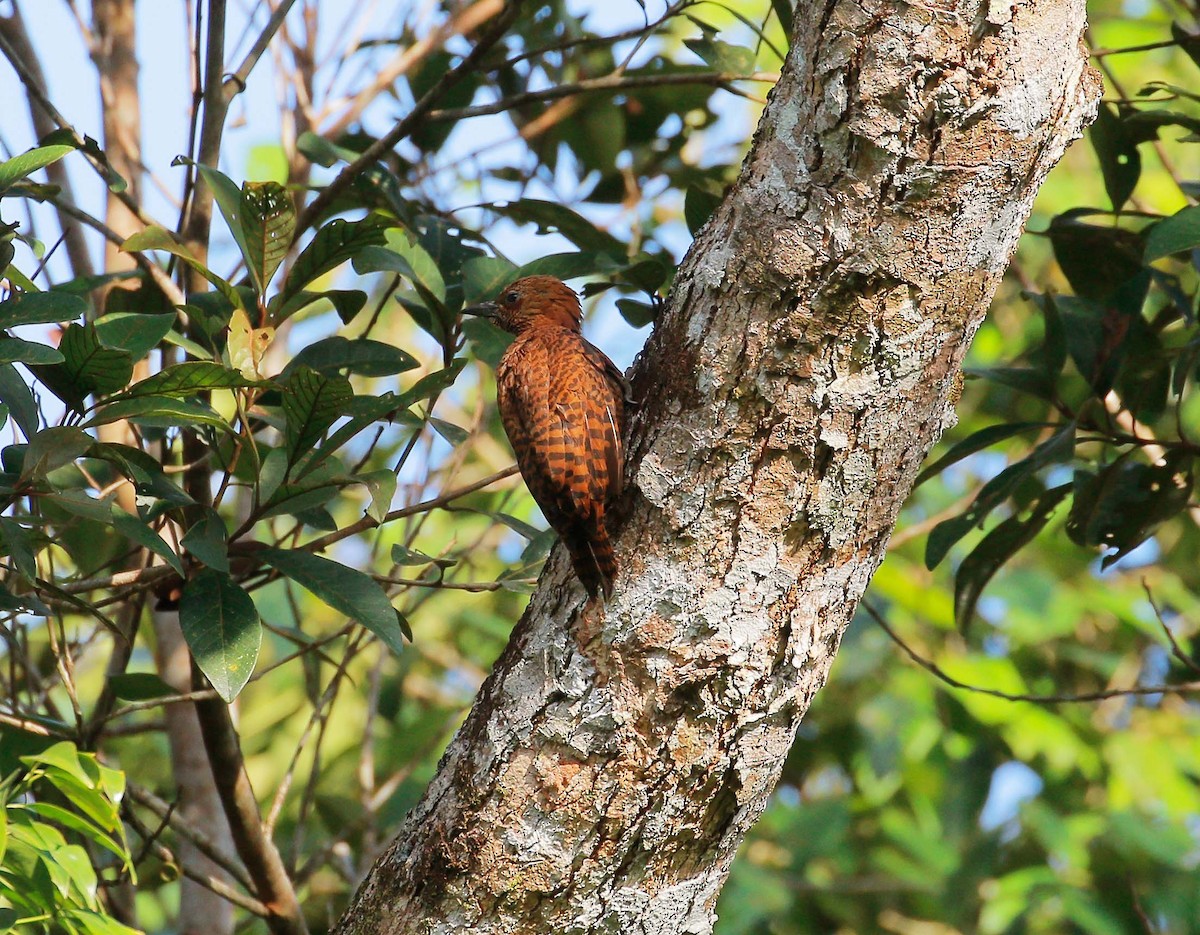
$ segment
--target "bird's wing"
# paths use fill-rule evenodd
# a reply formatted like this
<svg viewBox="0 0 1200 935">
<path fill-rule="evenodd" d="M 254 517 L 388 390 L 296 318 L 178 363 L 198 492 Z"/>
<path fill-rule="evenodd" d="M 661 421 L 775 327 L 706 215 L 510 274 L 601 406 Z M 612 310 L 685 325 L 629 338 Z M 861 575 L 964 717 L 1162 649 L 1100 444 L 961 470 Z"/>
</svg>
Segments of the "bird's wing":
<svg viewBox="0 0 1200 935">
<path fill-rule="evenodd" d="M 600 413 L 600 419 L 603 430 L 598 439 L 593 439 L 593 446 L 598 456 L 603 457 L 606 463 L 608 483 L 606 489 L 607 499 L 611 500 L 620 495 L 623 484 L 623 459 L 622 431 L 625 410 L 633 404 L 630 384 L 624 375 L 604 353 L 586 340 L 581 339 L 584 355 L 596 373 L 602 378 L 602 382 L 596 382 L 593 398 Z"/>
<path fill-rule="evenodd" d="M 497 374 L 497 397 L 503 423 L 527 486 L 551 525 L 561 532 L 564 524 L 581 517 L 585 505 L 577 502 L 571 483 L 576 454 L 583 441 L 572 428 L 570 407 L 563 409 L 558 391 L 552 394 L 552 377 L 560 362 L 552 359 L 552 350 L 539 341 L 529 341 L 516 348 Z"/>
</svg>

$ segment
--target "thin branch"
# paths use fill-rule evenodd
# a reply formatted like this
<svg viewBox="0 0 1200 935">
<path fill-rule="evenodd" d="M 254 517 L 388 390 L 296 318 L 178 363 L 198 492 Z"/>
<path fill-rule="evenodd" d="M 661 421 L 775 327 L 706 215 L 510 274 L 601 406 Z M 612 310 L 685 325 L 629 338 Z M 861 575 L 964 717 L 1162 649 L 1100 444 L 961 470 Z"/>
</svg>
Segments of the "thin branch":
<svg viewBox="0 0 1200 935">
<path fill-rule="evenodd" d="M 253 891 L 253 883 L 243 864 L 233 856 L 226 853 L 201 829 L 194 825 L 178 812 L 174 803 L 168 803 L 148 790 L 130 782 L 127 786 L 127 791 L 132 800 L 147 809 L 178 834 L 195 846 L 197 850 L 227 872 L 248 891 Z"/>
<path fill-rule="evenodd" d="M 344 167 L 338 174 L 304 210 L 297 221 L 296 230 L 300 232 L 312 226 L 361 172 L 368 168 L 405 138 L 428 114 L 445 93 L 473 71 L 479 61 L 503 36 L 516 18 L 523 0 L 507 0 L 503 12 L 495 19 L 487 32 L 463 59 L 453 68 L 448 71 L 414 104 L 413 108 L 386 133 L 365 150 L 354 162 Z"/>
<path fill-rule="evenodd" d="M 1143 577 L 1142 582 L 1143 589 L 1159 624 L 1167 638 L 1172 648 L 1172 654 L 1180 663 L 1193 672 L 1200 674 L 1200 664 L 1183 650 L 1155 601 L 1148 581 Z"/>
<path fill-rule="evenodd" d="M 250 74 L 278 31 L 294 4 L 296 0 L 283 0 L 273 13 L 236 71 L 225 77 L 223 88 L 227 106 L 238 94 L 244 91 Z"/>
<path fill-rule="evenodd" d="M 367 515 L 355 523 L 305 544 L 304 548 L 309 551 L 318 552 L 343 539 L 356 535 L 360 532 L 409 516 L 418 514 L 444 506 L 455 500 L 518 473 L 516 464 L 471 483 L 452 490 L 438 497 L 409 506 L 390 511 L 381 524 Z"/>
<path fill-rule="evenodd" d="M 432 122 L 453 122 L 473 117 L 501 113 L 529 103 L 542 102 L 575 96 L 579 94 L 649 87 L 688 85 L 703 85 L 724 88 L 733 81 L 777 82 L 780 74 L 771 72 L 757 72 L 750 75 L 739 75 L 728 73 L 695 73 L 629 76 L 616 74 L 574 82 L 540 90 L 524 92 L 490 103 L 466 107 L 431 111 L 427 118 Z"/>
<path fill-rule="evenodd" d="M 996 689 L 968 684 L 951 676 L 935 663 L 921 656 L 899 637 L 876 608 L 868 601 L 864 599 L 861 604 L 880 627 L 912 661 L 951 687 L 1006 700 L 1045 704 L 1083 703 L 1122 697 L 1164 694 L 1187 694 L 1200 691 L 1200 681 L 1186 682 L 1172 685 L 1138 686 L 1121 689 L 1111 689 L 1071 695 L 1041 695 L 1006 692 Z"/>
</svg>

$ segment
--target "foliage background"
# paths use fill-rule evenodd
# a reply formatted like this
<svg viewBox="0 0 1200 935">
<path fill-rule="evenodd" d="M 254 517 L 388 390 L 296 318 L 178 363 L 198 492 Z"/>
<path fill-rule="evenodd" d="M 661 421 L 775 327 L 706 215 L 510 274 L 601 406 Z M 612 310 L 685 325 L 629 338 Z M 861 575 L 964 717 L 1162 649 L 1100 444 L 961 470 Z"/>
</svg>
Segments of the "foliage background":
<svg viewBox="0 0 1200 935">
<path fill-rule="evenodd" d="M 817 932 L 1200 932 L 1200 721 L 1189 691 L 1121 692 L 1195 682 L 1197 530 L 1193 515 L 1180 509 L 1119 561 L 1102 569 L 1099 549 L 1070 539 L 1068 503 L 988 582 L 969 628 L 955 602 L 955 576 L 984 533 L 971 530 L 932 571 L 925 560 L 931 529 L 965 510 L 981 486 L 1046 438 L 1037 427 L 971 455 L 933 476 L 913 494 L 869 595 L 870 606 L 848 631 L 833 674 L 807 717 L 771 807 L 745 844 L 719 907 L 721 934 Z M 329 557 L 401 581 L 446 581 L 483 590 L 400 584 L 392 588 L 416 639 L 398 657 L 303 589 L 280 580 L 254 593 L 264 629 L 255 673 L 238 698 L 238 725 L 248 769 L 314 929 L 325 926 L 431 775 L 440 752 L 505 641 L 549 543 L 529 498 L 512 476 L 452 503 L 336 544 Z M 471 244 L 519 264 L 588 245 L 556 233 L 537 233 L 518 210 L 490 212 L 468 206 L 532 198 L 574 206 L 598 228 L 580 236 L 593 245 L 616 236 L 627 259 L 674 265 L 719 186 L 730 180 L 757 114 L 757 102 L 704 87 L 591 98 L 532 144 L 517 137 L 508 116 L 432 125 L 351 195 L 347 207 L 384 201 L 437 212 L 487 240 Z M 413 410 L 419 425 L 384 425 L 374 448 L 351 447 L 369 470 L 399 469 L 395 506 L 417 503 L 507 468 L 511 459 L 491 401 L 495 334 L 471 333 L 469 362 L 452 388 Z M 1024 292 L 1078 295 L 1083 274 L 1064 275 L 1045 230 L 1067 210 L 1113 207 L 1093 144 L 1075 145 L 1043 189 L 1015 265 L 972 349 L 970 367 L 1045 366 L 1046 315 Z M 327 334 L 369 335 L 414 354 L 421 368 L 395 375 L 353 377 L 358 394 L 397 392 L 444 365 L 446 348 L 386 293 L 391 280 L 360 262 L 323 285 L 370 290 L 367 314 L 345 325 L 326 307 L 296 317 L 272 348 L 274 369 Z M 720 32 L 717 40 L 683 16 L 667 23 L 649 49 L 677 62 L 702 63 L 682 40 L 708 39 L 707 62 L 729 70 L 777 70 L 784 37 L 771 3 L 736 5 L 766 41 L 716 3 L 688 10 Z M 1200 172 L 1184 120 L 1139 145 L 1143 168 L 1122 219 L 1089 215 L 1088 223 L 1137 230 L 1192 203 Z M 632 358 L 654 306 L 637 285 L 657 287 L 655 266 L 574 258 L 558 269 L 619 286 L 589 302 L 588 332 L 624 366 Z M 133 680 L 124 685 L 117 730 L 104 737 L 101 752 L 137 788 L 169 802 L 174 788 L 155 690 Z M 276 143 L 277 105 L 264 74 L 238 103 L 221 166 L 233 179 L 287 180 L 294 148 Z M 1172 24 L 1196 25 L 1185 4 L 1091 2 L 1093 47 L 1113 49 L 1167 42 Z M 932 458 L 990 425 L 1048 420 L 1047 402 L 992 379 L 967 379 L 954 428 Z M 1109 100 L 1134 97 L 1150 80 L 1200 90 L 1196 63 L 1175 46 L 1103 56 Z M 170 931 L 178 899 L 177 867 L 135 835 L 137 925 L 148 932 Z M 1100 443 L 1079 448 L 1011 493 L 988 523 L 1023 517 L 1047 490 L 1119 461 L 1120 448 Z M 86 713 L 103 691 L 108 643 L 101 629 L 67 613 L 61 634 L 76 645 L 71 676 Z M 61 713 L 73 704 L 53 674 L 52 630 L 23 615 L 12 618 L 6 666 L 35 660 L 54 683 L 44 694 Z M 517 26 L 521 44 L 551 42 L 554 25 L 587 15 L 588 27 L 609 34 L 640 20 L 632 2 L 625 18 L 584 5 L 549 5 Z M 166 163 L 186 146 L 185 126 L 147 91 L 147 147 L 147 163 L 175 186 Z M 383 131 L 431 78 L 417 73 L 360 115 L 368 133 Z M 533 87 L 612 70 L 601 46 L 577 57 L 550 58 Z M 1159 440 L 1184 442 L 1198 412 L 1187 392 L 1148 425 Z M 17 757 L 46 744 L 8 725 L 0 735 L 0 772 L 21 769 Z M 954 687 L 907 658 L 879 621 L 948 677 L 972 686 L 1044 699 L 1018 701 Z M 463 276 L 460 258 L 433 254 L 442 281 L 482 293 L 492 278 Z M 360 487 L 326 504 L 338 526 L 358 521 L 370 500 Z M 1186 256 L 1164 261 L 1194 311 L 1196 272 Z M 56 73 L 52 54 L 47 59 L 56 101 L 73 116 L 88 107 Z M 127 671 L 153 673 L 153 636 L 145 622 Z M 1182 314 L 1162 325 L 1170 349 L 1191 347 L 1194 322 Z M 239 256 L 218 221 L 211 267 L 228 274 Z M 1089 394 L 1073 345 L 1063 389 L 1077 403 Z M 1085 250 L 1097 279 L 1118 260 L 1112 240 Z M 415 309 L 428 302 L 411 282 L 403 276 L 397 290 Z M 0 133 L 16 153 L 23 128 L 6 115 Z M 1168 293 L 1158 282 L 1144 317 L 1155 322 Z M 72 155 L 82 201 L 100 196 Z M 59 253 L 45 267 L 51 282 L 70 278 Z M 173 217 L 166 200 L 148 190 L 145 203 L 159 216 Z M 1152 108 L 1195 115 L 1195 103 L 1184 98 Z M 7 686 L 28 714 L 27 686 L 11 675 Z M 31 273 L 37 260 L 21 246 L 14 264 Z M 300 646 L 328 638 L 328 645 L 285 662 Z M 714 41 L 754 51 L 750 67 L 733 53 Z M 44 205 L 31 215 L 43 231 L 54 228 Z M 142 30 L 149 63 L 154 58 L 154 26 Z M 92 855 L 111 878 L 116 864 L 93 847 Z M 341 71 L 343 90 L 370 72 Z M 1043 700 L 1114 691 L 1096 701 Z M 411 551 L 452 561 L 443 572 Z M 143 800 L 126 807 L 154 827 Z M 484 89 L 444 106 L 487 99 Z M 1118 500 L 1118 511 L 1135 518 L 1139 508 Z M 336 172 L 313 168 L 317 183 Z M 519 113 L 518 126 L 543 112 Z"/>
</svg>

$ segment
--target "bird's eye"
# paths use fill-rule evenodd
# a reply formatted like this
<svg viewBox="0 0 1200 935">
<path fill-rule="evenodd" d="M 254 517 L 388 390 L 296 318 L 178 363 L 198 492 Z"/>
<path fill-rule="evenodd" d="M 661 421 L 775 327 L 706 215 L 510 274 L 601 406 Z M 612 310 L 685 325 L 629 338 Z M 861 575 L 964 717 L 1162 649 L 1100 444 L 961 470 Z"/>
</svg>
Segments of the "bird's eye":
<svg viewBox="0 0 1200 935">
<path fill-rule="evenodd" d="M 518 301 L 519 297 L 518 293 L 514 291 L 509 291 L 504 297 L 504 302 L 507 304 L 514 304 Z"/>
</svg>

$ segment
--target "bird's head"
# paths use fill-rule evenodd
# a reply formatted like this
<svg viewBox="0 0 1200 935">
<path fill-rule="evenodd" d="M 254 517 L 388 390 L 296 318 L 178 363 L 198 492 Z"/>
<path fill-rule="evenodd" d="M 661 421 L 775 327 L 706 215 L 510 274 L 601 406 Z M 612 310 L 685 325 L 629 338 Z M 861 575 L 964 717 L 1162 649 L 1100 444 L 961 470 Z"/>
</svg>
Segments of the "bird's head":
<svg viewBox="0 0 1200 935">
<path fill-rule="evenodd" d="M 578 295 L 557 278 L 545 275 L 533 275 L 516 280 L 502 290 L 496 300 L 465 308 L 463 313 L 488 318 L 504 330 L 516 335 L 540 326 L 553 326 L 579 331 L 581 326 L 582 312 Z"/>
</svg>

